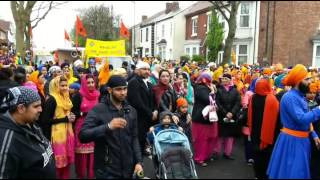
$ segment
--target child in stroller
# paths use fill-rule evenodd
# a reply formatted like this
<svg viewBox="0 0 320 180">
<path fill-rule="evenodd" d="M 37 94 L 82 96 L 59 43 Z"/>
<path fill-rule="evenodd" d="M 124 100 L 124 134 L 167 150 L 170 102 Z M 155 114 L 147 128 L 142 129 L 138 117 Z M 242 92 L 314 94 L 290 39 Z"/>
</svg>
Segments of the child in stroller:
<svg viewBox="0 0 320 180">
<path fill-rule="evenodd" d="M 157 178 L 166 179 L 182 179 L 197 178 L 197 176 L 192 158 L 192 154 L 188 138 L 183 132 L 183 129 L 175 124 L 172 119 L 173 114 L 170 112 L 164 112 L 160 114 L 160 124 L 150 128 L 150 132 L 148 134 L 148 141 L 152 146 L 153 152 L 152 157 Z"/>
<path fill-rule="evenodd" d="M 153 132 L 156 136 L 160 131 L 167 129 L 179 129 L 177 130 L 183 131 L 183 129 L 174 123 L 173 118 L 173 114 L 169 111 L 165 111 L 161 113 L 160 113 L 159 117 L 160 123 L 154 126 L 150 127 L 149 132 L 147 135 L 148 137 L 148 142 L 152 145 L 154 141 L 154 139 Z"/>
</svg>

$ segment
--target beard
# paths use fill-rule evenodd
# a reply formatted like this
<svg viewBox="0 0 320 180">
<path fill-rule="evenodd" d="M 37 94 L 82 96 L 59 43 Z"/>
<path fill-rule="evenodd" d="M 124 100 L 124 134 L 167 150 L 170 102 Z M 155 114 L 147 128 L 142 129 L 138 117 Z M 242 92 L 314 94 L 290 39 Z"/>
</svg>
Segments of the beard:
<svg viewBox="0 0 320 180">
<path fill-rule="evenodd" d="M 299 87 L 298 87 L 300 92 L 304 94 L 308 93 L 309 91 L 309 86 L 301 82 L 299 83 Z"/>
</svg>

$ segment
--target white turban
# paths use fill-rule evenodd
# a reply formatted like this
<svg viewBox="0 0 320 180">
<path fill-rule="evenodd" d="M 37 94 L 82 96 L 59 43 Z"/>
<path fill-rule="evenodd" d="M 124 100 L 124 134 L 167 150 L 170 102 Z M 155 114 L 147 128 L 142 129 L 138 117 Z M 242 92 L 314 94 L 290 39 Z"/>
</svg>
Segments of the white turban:
<svg viewBox="0 0 320 180">
<path fill-rule="evenodd" d="M 150 65 L 147 63 L 143 61 L 139 61 L 136 66 L 136 70 L 137 69 L 147 68 L 150 69 Z"/>
<path fill-rule="evenodd" d="M 75 61 L 74 64 L 75 67 L 82 66 L 83 66 L 83 62 L 79 59 Z"/>
</svg>

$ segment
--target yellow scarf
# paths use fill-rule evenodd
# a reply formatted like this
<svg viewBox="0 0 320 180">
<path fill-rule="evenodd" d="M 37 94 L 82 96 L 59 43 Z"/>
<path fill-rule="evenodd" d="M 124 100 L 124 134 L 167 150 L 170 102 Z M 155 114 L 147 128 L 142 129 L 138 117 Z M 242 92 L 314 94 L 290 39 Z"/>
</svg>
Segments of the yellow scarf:
<svg viewBox="0 0 320 180">
<path fill-rule="evenodd" d="M 69 123 L 61 123 L 52 125 L 52 130 L 51 141 L 53 145 L 53 150 L 55 155 L 56 165 L 57 168 L 62 168 L 73 162 L 72 157 L 70 161 L 70 159 L 69 155 L 71 151 L 69 150 L 75 148 L 73 147 L 68 147 L 73 143 L 69 143 L 74 140 L 74 136 L 72 127 L 72 123 L 68 122 Z M 57 105 L 55 111 L 54 119 L 57 119 L 64 118 L 69 115 L 73 106 L 71 101 L 69 97 L 69 93 L 61 94 L 60 91 L 60 76 L 59 76 L 55 78 L 50 82 L 49 89 L 50 95 L 54 97 Z"/>
</svg>

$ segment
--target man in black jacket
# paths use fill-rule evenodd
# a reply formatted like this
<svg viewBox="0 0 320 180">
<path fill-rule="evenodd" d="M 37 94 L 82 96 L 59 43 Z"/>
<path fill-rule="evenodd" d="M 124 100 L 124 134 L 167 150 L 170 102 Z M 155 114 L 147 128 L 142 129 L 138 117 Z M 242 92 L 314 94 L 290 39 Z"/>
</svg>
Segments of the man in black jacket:
<svg viewBox="0 0 320 180">
<path fill-rule="evenodd" d="M 53 152 L 49 140 L 44 137 L 40 128 L 34 123 L 39 117 L 41 110 L 42 112 L 40 96 L 32 90 L 20 86 L 9 89 L 10 93 L 5 99 L 6 101 L 0 106 L 6 106 L 9 110 L 4 114 L 0 116 L 0 144 L 1 148 L 0 159 L 0 179 L 22 178 L 31 179 L 36 179 L 45 178 L 52 179 L 56 178 L 55 159 L 54 161 Z"/>
<path fill-rule="evenodd" d="M 101 178 L 105 179 L 122 178 L 126 179 L 131 178 L 134 173 L 139 173 L 143 171 L 142 166 L 142 159 L 140 151 L 138 136 L 137 114 L 134 108 L 128 104 L 125 100 L 127 96 L 127 82 L 122 76 L 112 76 L 108 83 L 108 88 L 109 96 L 106 101 L 95 106 L 92 111 L 89 112 L 81 129 L 80 134 L 80 141 L 83 143 L 87 143 L 93 141 L 95 142 L 94 161 L 94 167 L 96 178 L 100 179 Z"/>
<path fill-rule="evenodd" d="M 155 120 L 157 120 L 158 112 L 154 110 L 154 96 L 152 90 L 152 83 L 148 82 L 148 78 L 150 75 L 150 65 L 145 62 L 139 61 L 136 67 L 137 74 L 134 78 L 129 81 L 128 90 L 128 100 L 130 104 L 136 109 L 138 116 L 138 132 L 139 136 L 140 148 L 143 154 L 145 148 L 146 140 L 147 133 L 152 125 L 156 124 Z"/>
</svg>

